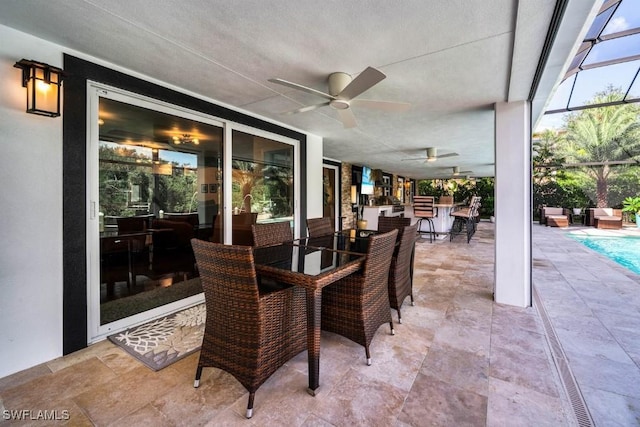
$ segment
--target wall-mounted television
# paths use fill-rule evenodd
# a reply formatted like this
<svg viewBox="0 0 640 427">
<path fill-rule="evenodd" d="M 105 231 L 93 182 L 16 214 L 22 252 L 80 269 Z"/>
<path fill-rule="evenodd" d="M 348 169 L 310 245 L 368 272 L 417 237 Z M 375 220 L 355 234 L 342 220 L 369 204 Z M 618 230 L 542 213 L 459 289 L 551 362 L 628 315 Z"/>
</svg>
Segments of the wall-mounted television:
<svg viewBox="0 0 640 427">
<path fill-rule="evenodd" d="M 362 168 L 362 176 L 361 189 L 360 194 L 374 195 L 374 186 L 375 184 L 371 176 L 371 168 L 364 166 Z"/>
</svg>

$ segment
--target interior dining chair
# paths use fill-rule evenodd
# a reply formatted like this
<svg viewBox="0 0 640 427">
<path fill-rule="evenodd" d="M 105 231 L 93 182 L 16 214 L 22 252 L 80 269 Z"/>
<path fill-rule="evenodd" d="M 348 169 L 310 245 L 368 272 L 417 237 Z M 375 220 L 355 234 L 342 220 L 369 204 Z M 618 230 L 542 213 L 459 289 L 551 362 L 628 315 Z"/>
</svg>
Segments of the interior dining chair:
<svg viewBox="0 0 640 427">
<path fill-rule="evenodd" d="M 193 239 L 192 244 L 205 296 L 206 310 L 206 322 L 202 346 L 195 376 L 194 387 L 198 388 L 203 367 L 215 367 L 230 373 L 249 391 L 249 396 L 246 417 L 251 419 L 256 391 L 269 377 L 291 358 L 306 349 L 306 310 L 304 292 L 296 292 L 302 288 L 289 287 L 277 290 L 263 291 L 258 287 L 252 248 L 242 246 L 226 245 Z"/>
<path fill-rule="evenodd" d="M 380 326 L 385 323 L 389 323 L 392 336 L 394 332 L 387 285 L 390 265 L 395 246 L 398 230 L 393 230 L 387 233 L 371 236 L 365 262 L 362 270 L 346 277 L 324 288 L 322 292 L 321 326 L 323 330 L 339 334 L 365 347 L 367 365 L 371 365 L 371 357 L 369 347 L 373 337 Z"/>
<path fill-rule="evenodd" d="M 150 218 L 149 214 L 140 216 L 122 217 L 116 218 L 118 230 L 118 236 L 122 236 L 122 240 L 127 248 L 130 259 L 128 261 L 130 265 L 131 275 L 131 280 L 127 280 L 127 286 L 136 285 L 136 277 L 139 275 L 144 275 L 149 265 L 149 261 L 150 241 L 147 235 L 148 222 Z"/>
<path fill-rule="evenodd" d="M 399 238 L 399 243 L 392 258 L 389 271 L 388 286 L 389 299 L 391 308 L 395 309 L 398 314 L 398 322 L 402 324 L 401 311 L 400 309 L 407 296 L 410 296 L 411 304 L 414 305 L 414 300 L 412 290 L 412 277 L 411 277 L 413 258 L 413 253 L 418 227 L 417 223 L 412 226 L 407 226 L 403 228 Z"/>
<path fill-rule="evenodd" d="M 254 246 L 266 246 L 283 243 L 284 242 L 293 240 L 293 233 L 289 221 L 283 222 L 252 224 L 252 235 L 253 233 Z"/>
<path fill-rule="evenodd" d="M 433 220 L 438 215 L 437 207 L 434 206 L 435 202 L 435 198 L 432 196 L 424 196 L 416 195 L 414 198 L 414 217 L 418 218 L 418 230 L 421 230 L 422 221 L 426 219 L 429 229 L 430 242 L 432 242 L 435 237 L 435 228 Z"/>
<path fill-rule="evenodd" d="M 324 217 L 320 218 L 311 218 L 306 220 L 308 231 L 308 237 L 315 237 L 325 235 L 334 234 L 334 229 L 333 220 L 329 217 Z"/>
</svg>

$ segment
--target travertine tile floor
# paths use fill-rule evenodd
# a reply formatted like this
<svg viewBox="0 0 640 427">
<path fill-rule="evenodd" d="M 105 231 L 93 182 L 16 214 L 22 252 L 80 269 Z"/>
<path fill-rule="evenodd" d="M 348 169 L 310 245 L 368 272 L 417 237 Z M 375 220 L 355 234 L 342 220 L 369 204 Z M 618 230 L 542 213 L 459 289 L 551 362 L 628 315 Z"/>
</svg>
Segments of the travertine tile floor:
<svg viewBox="0 0 640 427">
<path fill-rule="evenodd" d="M 632 235 L 640 238 L 640 228 L 626 227 L 622 230 L 598 230 L 592 227 L 571 227 L 564 229 L 545 227 L 533 224 L 533 280 L 543 306 L 549 317 L 590 415 L 596 426 L 640 426 L 640 276 L 568 237 L 569 232 L 614 235 Z"/>
<path fill-rule="evenodd" d="M 430 244 L 427 238 L 417 243 L 414 287 L 415 307 L 406 302 L 403 307 L 403 324 L 396 324 L 396 335 L 390 336 L 386 325 L 379 329 L 372 343 L 373 366 L 366 366 L 363 348 L 334 334 L 323 333 L 321 359 L 321 390 L 315 398 L 307 394 L 306 351 L 277 371 L 257 392 L 253 419 L 244 419 L 247 393 L 233 377 L 216 369 L 205 369 L 199 390 L 192 387 L 198 353 L 155 373 L 107 341 L 0 380 L 0 409 L 69 411 L 69 425 L 148 425 L 331 426 L 363 425 L 370 426 L 543 426 L 576 425 L 576 419 L 557 375 L 537 308 L 517 308 L 492 302 L 494 255 L 493 224 L 483 221 L 469 245 L 463 236 Z M 620 374 L 640 359 L 636 329 L 621 320 L 638 314 L 623 309 L 611 318 L 618 321 L 609 329 L 621 332 L 617 342 L 624 349 L 575 358 L 576 369 L 588 376 L 606 355 L 616 362 L 610 372 L 637 398 L 640 381 Z M 554 283 L 562 279 L 579 286 L 554 268 L 549 254 L 560 250 L 546 248 L 546 233 L 555 239 L 564 239 L 560 230 L 534 229 L 534 261 L 545 266 L 533 279 L 544 282 L 540 293 L 563 306 L 565 296 Z M 559 307 L 557 313 L 549 304 L 545 307 L 552 317 L 566 318 L 565 334 L 584 353 L 599 335 L 581 310 L 580 319 Z M 593 403 L 593 413 L 606 412 L 609 403 L 635 405 L 638 401 L 587 381 L 587 400 Z M 639 300 L 624 274 L 619 273 L 615 280 L 626 283 L 629 294 L 617 298 Z M 581 297 L 598 309 L 600 292 Z M 564 265 L 579 279 L 584 278 L 574 267 L 575 262 Z M 573 337 L 574 329 L 587 325 L 585 335 Z M 567 252 L 572 260 L 588 257 L 572 250 Z M 627 424 L 628 418 L 621 418 L 619 425 Z M 587 339 L 585 347 L 579 344 L 582 338 Z M 622 353 L 634 355 L 627 360 Z M 47 425 L 41 420 L 33 425 Z"/>
</svg>

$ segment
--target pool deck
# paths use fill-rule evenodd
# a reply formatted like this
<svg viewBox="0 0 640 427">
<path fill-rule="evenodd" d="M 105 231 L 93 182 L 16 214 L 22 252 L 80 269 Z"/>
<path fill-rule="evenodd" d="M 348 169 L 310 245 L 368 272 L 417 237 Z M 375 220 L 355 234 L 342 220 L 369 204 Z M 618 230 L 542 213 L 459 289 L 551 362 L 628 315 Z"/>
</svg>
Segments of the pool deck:
<svg viewBox="0 0 640 427">
<path fill-rule="evenodd" d="M 640 425 L 640 276 L 569 237 L 568 233 L 602 236 L 640 236 L 640 229 L 633 227 L 625 227 L 621 230 L 599 230 L 592 227 L 573 226 L 565 228 L 543 227 L 534 222 L 532 226 L 533 254 L 533 280 L 535 293 L 539 296 L 539 309 L 546 313 L 552 329 L 560 344 L 556 364 L 561 367 L 563 357 L 569 369 L 565 376 L 569 382 L 573 379 L 577 386 L 576 401 L 581 398 L 594 425 Z"/>
</svg>

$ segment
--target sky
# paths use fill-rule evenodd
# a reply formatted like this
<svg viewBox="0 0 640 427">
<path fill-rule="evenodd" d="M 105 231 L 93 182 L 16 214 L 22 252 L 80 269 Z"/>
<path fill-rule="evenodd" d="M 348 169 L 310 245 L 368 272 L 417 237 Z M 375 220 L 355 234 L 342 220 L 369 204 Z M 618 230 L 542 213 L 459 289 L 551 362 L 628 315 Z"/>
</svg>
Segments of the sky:
<svg viewBox="0 0 640 427">
<path fill-rule="evenodd" d="M 640 59 L 581 71 L 568 78 L 558 86 L 546 110 L 552 110 L 566 108 L 568 98 L 571 93 L 569 108 L 583 105 L 594 97 L 597 92 L 603 91 L 609 86 L 620 88 L 623 92 L 630 91 L 626 99 L 640 98 L 640 76 L 636 77 L 640 68 Z M 640 33 L 596 43 L 585 59 L 583 64 L 587 65 L 618 58 L 640 56 Z M 640 27 L 640 0 L 623 0 L 603 31 L 602 36 L 609 34 Z M 536 133 L 545 129 L 563 129 L 564 119 L 568 113 L 557 113 L 555 114 L 545 114 L 539 122 L 536 128 Z"/>
</svg>

